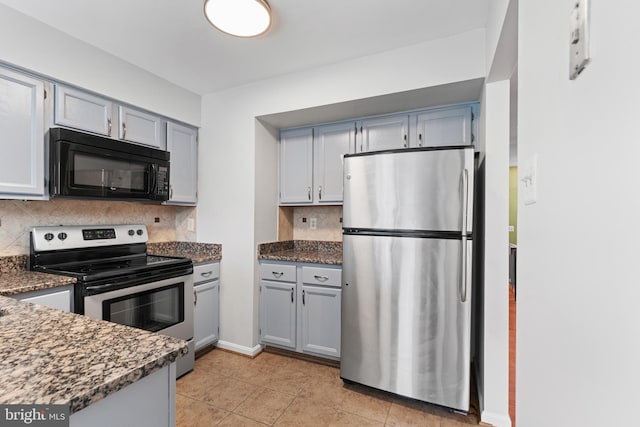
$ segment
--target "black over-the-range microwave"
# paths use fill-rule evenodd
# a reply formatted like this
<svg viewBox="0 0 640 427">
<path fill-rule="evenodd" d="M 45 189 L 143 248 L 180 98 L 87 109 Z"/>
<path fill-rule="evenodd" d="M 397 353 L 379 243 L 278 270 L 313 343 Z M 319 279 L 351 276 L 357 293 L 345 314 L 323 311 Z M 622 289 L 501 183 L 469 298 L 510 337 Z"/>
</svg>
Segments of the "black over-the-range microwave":
<svg viewBox="0 0 640 427">
<path fill-rule="evenodd" d="M 62 128 L 50 128 L 49 133 L 49 187 L 50 197 L 58 197 L 159 202 L 169 200 L 169 188 L 170 156 L 168 152 L 152 148 L 124 142 Z"/>
</svg>

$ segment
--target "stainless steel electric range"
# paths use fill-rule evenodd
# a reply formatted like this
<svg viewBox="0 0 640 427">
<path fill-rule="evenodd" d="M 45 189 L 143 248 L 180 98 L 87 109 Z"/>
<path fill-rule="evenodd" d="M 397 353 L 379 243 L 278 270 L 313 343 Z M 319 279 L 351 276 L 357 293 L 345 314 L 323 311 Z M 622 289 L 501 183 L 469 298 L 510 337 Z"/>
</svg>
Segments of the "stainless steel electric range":
<svg viewBox="0 0 640 427">
<path fill-rule="evenodd" d="M 193 266 L 191 260 L 187 258 L 147 255 L 148 233 L 145 225 L 102 225 L 98 226 L 64 226 L 36 227 L 31 230 L 30 270 L 73 277 L 77 279 L 74 291 L 74 313 L 122 324 L 186 340 L 189 344 L 189 354 L 178 360 L 176 372 L 178 377 L 192 370 L 194 365 L 194 319 Z"/>
</svg>

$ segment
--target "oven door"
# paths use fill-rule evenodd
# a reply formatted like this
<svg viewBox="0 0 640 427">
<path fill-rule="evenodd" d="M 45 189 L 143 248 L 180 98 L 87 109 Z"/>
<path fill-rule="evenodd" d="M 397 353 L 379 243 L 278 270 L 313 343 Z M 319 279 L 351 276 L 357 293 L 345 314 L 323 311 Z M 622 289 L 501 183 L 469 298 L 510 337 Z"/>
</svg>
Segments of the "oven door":
<svg viewBox="0 0 640 427">
<path fill-rule="evenodd" d="M 181 339 L 186 340 L 192 339 L 194 331 L 193 308 L 194 304 L 193 289 L 193 275 L 182 276 L 90 295 L 84 296 L 84 314 L 93 318 L 105 320 L 159 333 Z"/>
</svg>

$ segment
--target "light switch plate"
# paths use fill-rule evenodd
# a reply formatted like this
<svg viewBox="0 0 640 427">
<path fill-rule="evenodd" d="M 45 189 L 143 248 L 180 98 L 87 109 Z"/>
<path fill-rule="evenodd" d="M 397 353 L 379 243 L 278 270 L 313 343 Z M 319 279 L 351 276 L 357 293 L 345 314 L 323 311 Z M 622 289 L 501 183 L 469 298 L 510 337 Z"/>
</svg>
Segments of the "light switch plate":
<svg viewBox="0 0 640 427">
<path fill-rule="evenodd" d="M 195 231 L 195 222 L 193 218 L 188 218 L 187 221 L 187 230 L 188 232 L 192 232 Z"/>
<path fill-rule="evenodd" d="M 577 0 L 571 12 L 570 17 L 570 79 L 574 81 L 584 69 L 590 61 L 589 50 L 589 0 Z"/>
<path fill-rule="evenodd" d="M 537 199 L 537 155 L 534 155 L 524 164 L 520 181 L 522 184 L 522 197 L 524 205 L 530 205 L 536 203 Z"/>
<path fill-rule="evenodd" d="M 309 225 L 311 230 L 316 230 L 317 228 L 317 218 L 310 218 Z"/>
</svg>

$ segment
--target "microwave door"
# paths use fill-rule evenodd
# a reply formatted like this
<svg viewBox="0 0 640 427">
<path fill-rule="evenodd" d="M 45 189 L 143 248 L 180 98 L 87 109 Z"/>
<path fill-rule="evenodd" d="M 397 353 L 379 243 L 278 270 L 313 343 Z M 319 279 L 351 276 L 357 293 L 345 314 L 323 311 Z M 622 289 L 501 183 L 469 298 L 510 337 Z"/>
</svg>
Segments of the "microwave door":
<svg viewBox="0 0 640 427">
<path fill-rule="evenodd" d="M 147 198 L 151 191 L 150 174 L 150 164 L 142 161 L 137 161 L 127 158 L 119 158 L 112 155 L 108 157 L 85 150 L 78 151 L 70 150 L 67 158 L 66 173 L 67 178 L 66 195 L 72 196 L 105 197 L 112 196 L 118 198 Z"/>
</svg>

